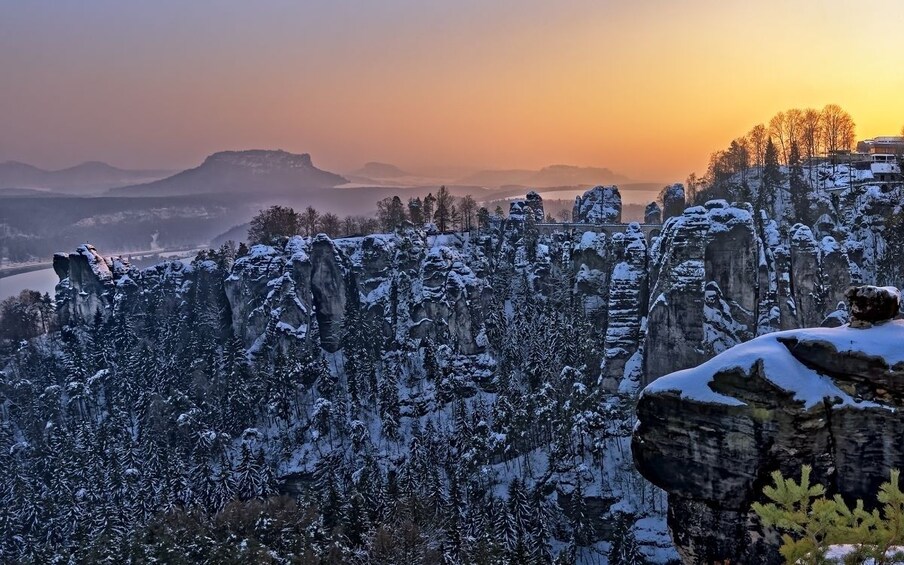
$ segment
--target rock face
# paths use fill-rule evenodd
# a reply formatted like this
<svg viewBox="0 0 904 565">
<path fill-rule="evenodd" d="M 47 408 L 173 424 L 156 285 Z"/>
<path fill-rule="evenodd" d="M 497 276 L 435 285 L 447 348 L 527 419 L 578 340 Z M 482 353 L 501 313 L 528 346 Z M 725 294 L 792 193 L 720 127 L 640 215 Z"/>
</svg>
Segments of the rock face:
<svg viewBox="0 0 904 565">
<path fill-rule="evenodd" d="M 480 269 L 483 264 L 476 249 L 466 261 L 459 251 L 443 243 L 462 244 L 452 236 L 434 236 L 431 248 L 426 247 L 426 236 L 420 230 L 408 229 L 397 233 L 333 240 L 322 234 L 313 238 L 291 237 L 280 247 L 255 245 L 226 271 L 211 261 L 197 260 L 187 267 L 180 262 L 165 263 L 139 272 L 120 259 L 102 258 L 92 246 L 81 246 L 75 254 L 55 256 L 54 266 L 61 281 L 56 289 L 60 320 L 63 325 L 91 323 L 98 312 L 104 321 L 115 308 L 135 305 L 129 298 L 145 287 L 166 286 L 174 304 L 191 288 L 222 288 L 222 299 L 230 317 L 233 331 L 252 352 L 268 338 L 293 339 L 305 346 L 316 345 L 331 353 L 341 349 L 347 303 L 351 298 L 358 301 L 374 330 L 390 337 L 426 338 L 451 345 L 455 350 L 470 356 L 482 350 L 476 341 L 483 324 L 482 299 L 488 273 L 479 278 L 468 263 Z"/>
<path fill-rule="evenodd" d="M 756 223 L 750 205 L 717 200 L 685 209 L 682 214 L 667 220 L 650 253 L 650 306 L 646 337 L 646 383 L 674 370 L 691 367 L 741 342 L 776 330 L 820 325 L 832 311 L 832 306 L 844 299 L 844 292 L 853 281 L 854 268 L 844 248 L 830 235 L 818 242 L 808 227 L 797 223 L 792 229 L 789 243 L 783 242 L 775 223 L 764 216 Z"/>
<path fill-rule="evenodd" d="M 651 202 L 645 207 L 644 222 L 646 224 L 662 224 L 662 212 L 659 206 L 656 202 Z"/>
<path fill-rule="evenodd" d="M 343 267 L 343 256 L 327 236 L 320 234 L 311 242 L 311 274 L 310 289 L 312 294 L 320 335 L 321 346 L 328 352 L 334 352 L 340 348 L 346 302 L 348 298 L 348 291 L 346 287 L 346 275 L 347 269 Z M 353 294 L 353 298 L 358 299 L 357 295 Z"/>
<path fill-rule="evenodd" d="M 456 251 L 448 247 L 441 247 L 430 250 L 425 259 L 420 273 L 421 289 L 411 310 L 411 318 L 415 325 L 411 329 L 412 337 L 429 338 L 443 343 L 443 334 L 447 334 L 464 354 L 473 354 L 478 350 L 475 341 L 477 323 L 472 322 L 471 310 L 478 307 L 478 301 L 470 302 L 469 298 L 479 297 L 481 284 Z"/>
<path fill-rule="evenodd" d="M 606 309 L 608 322 L 604 342 L 604 356 L 601 367 L 601 385 L 608 390 L 616 390 L 620 387 L 627 391 L 635 388 L 641 379 L 642 355 L 639 351 L 645 315 L 647 308 L 647 248 L 643 233 L 637 224 L 631 224 L 624 234 L 616 234 L 613 238 L 617 263 L 613 269 L 609 284 L 608 300 Z"/>
<path fill-rule="evenodd" d="M 690 207 L 680 216 L 671 219 L 665 224 L 662 235 L 654 245 L 651 277 L 655 282 L 652 289 L 645 348 L 647 382 L 678 367 L 690 367 L 730 347 L 755 335 L 759 294 L 759 269 L 762 246 L 749 207 L 737 205 L 731 206 L 726 201 L 711 201 L 704 207 Z"/>
<path fill-rule="evenodd" d="M 665 222 L 670 218 L 678 216 L 682 214 L 686 206 L 686 196 L 683 184 L 677 183 L 665 187 L 662 193 L 663 206 L 662 215 L 662 221 Z"/>
<path fill-rule="evenodd" d="M 293 237 L 286 243 L 286 253 L 281 253 L 272 247 L 260 245 L 252 247 L 250 255 L 237 259 L 224 283 L 224 289 L 231 309 L 233 328 L 246 344 L 253 347 L 269 330 L 293 336 L 307 343 L 313 339 L 312 330 L 313 319 L 312 264 L 308 242 L 301 237 Z"/>
<path fill-rule="evenodd" d="M 766 335 L 735 347 L 697 367 L 660 378 L 643 390 L 637 407 L 638 421 L 633 440 L 634 462 L 642 474 L 669 494 L 669 527 L 684 562 L 781 563 L 774 534 L 763 531 L 749 506 L 759 499 L 771 472 L 778 469 L 787 476 L 798 476 L 801 464 L 813 465 L 813 478 L 848 499 L 868 498 L 888 476 L 889 470 L 904 465 L 904 449 L 898 440 L 904 430 L 899 411 L 904 405 L 904 320 L 888 321 L 888 315 L 897 314 L 897 291 L 864 287 L 851 291 L 852 311 L 873 318 L 870 328 L 843 327 L 794 330 Z"/>
<path fill-rule="evenodd" d="M 620 193 L 616 186 L 597 186 L 585 192 L 583 196 L 576 197 L 571 220 L 576 223 L 607 224 L 621 223 L 622 205 Z"/>
<path fill-rule="evenodd" d="M 115 288 L 114 283 L 114 274 L 118 278 L 126 275 L 129 269 L 128 263 L 120 258 L 103 258 L 92 245 L 86 244 L 78 247 L 75 253 L 68 254 L 55 254 L 53 262 L 53 267 L 60 281 L 56 289 L 57 295 L 63 299 L 58 299 L 58 314 L 63 325 L 92 323 L 98 314 L 103 321 L 108 318 L 112 308 Z"/>
</svg>

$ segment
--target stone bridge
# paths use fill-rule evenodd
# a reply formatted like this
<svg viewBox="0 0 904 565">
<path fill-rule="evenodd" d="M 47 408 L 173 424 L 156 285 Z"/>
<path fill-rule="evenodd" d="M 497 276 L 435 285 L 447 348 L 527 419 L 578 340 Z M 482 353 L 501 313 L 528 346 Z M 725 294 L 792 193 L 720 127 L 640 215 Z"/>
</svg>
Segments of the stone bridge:
<svg viewBox="0 0 904 565">
<path fill-rule="evenodd" d="M 616 233 L 625 233 L 630 223 L 595 224 L 583 223 L 537 223 L 536 227 L 540 234 L 550 234 L 557 232 L 583 233 L 588 231 L 598 233 L 605 233 L 610 236 Z M 647 242 L 651 242 L 652 238 L 659 235 L 662 229 L 662 224 L 651 224 L 637 223 L 643 233 Z"/>
</svg>

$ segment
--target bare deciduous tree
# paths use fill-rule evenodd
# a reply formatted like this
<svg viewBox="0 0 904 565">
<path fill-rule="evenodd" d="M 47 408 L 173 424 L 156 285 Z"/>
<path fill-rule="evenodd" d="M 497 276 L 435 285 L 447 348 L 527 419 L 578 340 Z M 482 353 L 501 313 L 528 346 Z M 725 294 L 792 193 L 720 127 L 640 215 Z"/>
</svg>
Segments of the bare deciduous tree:
<svg viewBox="0 0 904 565">
<path fill-rule="evenodd" d="M 812 108 L 809 108 L 803 111 L 801 125 L 800 145 L 803 149 L 804 155 L 809 162 L 819 154 L 820 141 L 821 135 L 821 119 L 820 112 Z"/>
<path fill-rule="evenodd" d="M 329 212 L 321 216 L 319 224 L 319 230 L 332 238 L 338 237 L 342 231 L 342 223 L 336 214 Z"/>
<path fill-rule="evenodd" d="M 316 209 L 309 205 L 302 214 L 300 220 L 306 236 L 311 236 L 315 235 L 317 228 L 319 218 L 319 214 Z"/>
<path fill-rule="evenodd" d="M 823 138 L 823 145 L 826 151 L 830 154 L 835 154 L 840 151 L 849 150 L 854 145 L 855 137 L 855 124 L 851 116 L 839 106 L 834 104 L 828 104 L 823 109 L 821 113 L 822 130 Z"/>
<path fill-rule="evenodd" d="M 762 167 L 763 163 L 767 137 L 767 131 L 764 124 L 757 124 L 747 133 L 748 146 L 753 160 L 753 164 L 757 167 Z"/>
<path fill-rule="evenodd" d="M 473 226 L 473 219 L 474 213 L 477 207 L 476 202 L 469 193 L 460 199 L 459 208 L 462 218 L 463 229 L 470 231 Z"/>
</svg>

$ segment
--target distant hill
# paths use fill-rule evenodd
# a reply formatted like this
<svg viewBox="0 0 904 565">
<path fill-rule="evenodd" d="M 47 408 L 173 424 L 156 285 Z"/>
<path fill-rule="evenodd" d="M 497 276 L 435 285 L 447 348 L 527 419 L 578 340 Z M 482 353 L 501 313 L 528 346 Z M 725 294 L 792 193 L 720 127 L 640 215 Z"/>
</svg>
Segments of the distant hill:
<svg viewBox="0 0 904 565">
<path fill-rule="evenodd" d="M 250 221 L 242 224 L 231 227 L 230 229 L 212 238 L 210 243 L 210 247 L 216 249 L 218 248 L 228 241 L 239 242 L 246 242 L 248 238 L 247 236 L 250 225 Z"/>
<path fill-rule="evenodd" d="M 484 170 L 464 177 L 456 181 L 456 184 L 462 184 L 492 187 L 502 187 L 508 185 L 513 185 L 542 188 L 547 187 L 578 185 L 591 185 L 621 183 L 629 181 L 628 177 L 614 172 L 607 168 L 591 167 L 583 167 L 568 165 L 552 165 L 543 168 L 538 171 L 523 169 L 499 170 Z"/>
<path fill-rule="evenodd" d="M 76 195 L 98 193 L 114 187 L 156 180 L 171 174 L 167 171 L 145 170 L 131 170 L 121 169 L 102 162 L 95 161 L 87 162 L 71 167 L 59 170 L 46 170 L 24 163 L 14 161 L 0 162 L 0 189 L 32 189 L 51 190 L 61 193 Z"/>
<path fill-rule="evenodd" d="M 362 167 L 350 173 L 350 175 L 370 178 L 374 179 L 391 178 L 397 178 L 411 176 L 411 173 L 407 172 L 392 164 L 376 162 L 368 162 Z"/>
<path fill-rule="evenodd" d="M 295 154 L 280 150 L 247 150 L 243 151 L 225 151 L 212 154 L 199 166 L 154 182 L 112 189 L 109 194 L 121 196 L 154 196 L 200 194 L 212 193 L 219 194 L 234 194 L 245 193 L 259 197 L 295 195 L 319 189 L 332 187 L 349 182 L 344 177 L 315 167 L 309 154 Z"/>
</svg>

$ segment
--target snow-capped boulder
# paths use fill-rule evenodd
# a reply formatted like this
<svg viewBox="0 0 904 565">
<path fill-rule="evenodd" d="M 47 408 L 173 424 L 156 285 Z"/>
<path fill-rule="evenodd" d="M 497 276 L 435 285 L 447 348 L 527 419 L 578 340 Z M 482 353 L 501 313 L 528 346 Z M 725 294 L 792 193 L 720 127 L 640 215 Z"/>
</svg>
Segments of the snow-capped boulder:
<svg viewBox="0 0 904 565">
<path fill-rule="evenodd" d="M 881 323 L 893 319 L 899 315 L 901 308 L 901 293 L 897 288 L 889 287 L 863 286 L 859 287 L 851 287 L 845 294 L 850 304 L 851 327 L 868 327 L 873 324 Z"/>
</svg>

